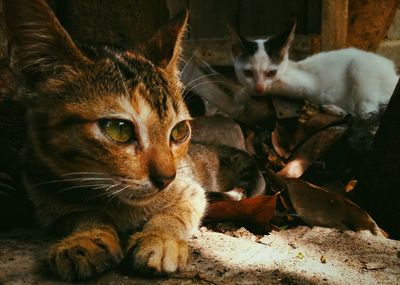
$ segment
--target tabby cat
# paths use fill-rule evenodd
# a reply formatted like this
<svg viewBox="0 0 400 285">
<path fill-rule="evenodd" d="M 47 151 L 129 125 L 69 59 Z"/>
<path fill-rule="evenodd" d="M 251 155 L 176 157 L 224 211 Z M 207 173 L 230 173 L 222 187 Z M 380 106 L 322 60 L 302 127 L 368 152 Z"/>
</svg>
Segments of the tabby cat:
<svg viewBox="0 0 400 285">
<path fill-rule="evenodd" d="M 206 206 L 204 190 L 196 180 L 187 151 L 191 134 L 190 123 L 191 118 L 181 95 L 181 86 L 178 79 L 177 63 L 187 20 L 187 13 L 180 13 L 164 26 L 145 47 L 141 52 L 106 48 L 78 48 L 60 24 L 44 0 L 5 0 L 6 20 L 10 37 L 11 63 L 23 82 L 17 96 L 26 111 L 26 143 L 21 156 L 24 186 L 36 209 L 38 219 L 42 225 L 65 236 L 49 249 L 48 260 L 53 271 L 64 280 L 84 280 L 100 274 L 126 258 L 133 272 L 173 272 L 184 267 L 188 254 L 188 238 L 198 226 Z M 130 238 L 122 239 L 127 233 Z"/>
</svg>

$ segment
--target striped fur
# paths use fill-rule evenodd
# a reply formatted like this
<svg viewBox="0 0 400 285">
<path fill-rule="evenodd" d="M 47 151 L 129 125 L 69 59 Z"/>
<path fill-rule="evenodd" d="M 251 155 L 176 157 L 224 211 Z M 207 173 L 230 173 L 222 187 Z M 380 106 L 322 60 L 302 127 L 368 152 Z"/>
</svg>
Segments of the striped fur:
<svg viewBox="0 0 400 285">
<path fill-rule="evenodd" d="M 59 23 L 44 0 L 6 0 L 5 5 L 7 24 L 10 34 L 13 67 L 26 82 L 18 90 L 26 110 L 27 126 L 27 142 L 22 155 L 24 183 L 28 194 L 36 209 L 37 216 L 42 225 L 66 236 L 49 250 L 49 263 L 54 272 L 65 280 L 84 280 L 97 275 L 117 264 L 125 257 L 130 262 L 132 271 L 147 271 L 172 272 L 183 268 L 188 254 L 187 240 L 199 224 L 206 205 L 204 191 L 194 177 L 191 163 L 187 155 L 189 139 L 177 143 L 171 140 L 171 131 L 177 124 L 191 119 L 181 96 L 181 86 L 178 80 L 177 62 L 180 51 L 180 42 L 186 26 L 187 14 L 183 13 L 173 19 L 140 51 L 114 49 L 107 47 L 96 48 L 78 47 Z M 99 121 L 111 118 L 125 120 L 134 126 L 135 135 L 134 140 L 127 144 L 119 144 L 112 141 L 102 132 Z M 162 177 L 175 177 L 166 187 L 157 187 L 154 180 Z M 120 239 L 127 233 L 132 235 L 128 240 Z"/>
</svg>

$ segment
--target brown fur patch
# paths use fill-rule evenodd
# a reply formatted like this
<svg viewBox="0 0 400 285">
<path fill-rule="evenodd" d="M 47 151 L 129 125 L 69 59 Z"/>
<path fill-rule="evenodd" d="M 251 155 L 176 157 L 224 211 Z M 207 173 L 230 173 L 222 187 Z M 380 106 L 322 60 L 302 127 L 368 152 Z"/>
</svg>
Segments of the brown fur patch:
<svg viewBox="0 0 400 285">
<path fill-rule="evenodd" d="M 13 61 L 27 84 L 20 88 L 22 101 L 27 111 L 27 140 L 21 157 L 26 191 L 35 207 L 41 223 L 66 234 L 65 238 L 50 248 L 49 261 L 55 273 L 65 280 L 83 280 L 97 275 L 118 263 L 122 256 L 117 232 L 126 233 L 146 228 L 140 239 L 140 248 L 135 258 L 143 265 L 170 273 L 183 266 L 187 257 L 187 240 L 194 229 L 198 226 L 206 204 L 203 190 L 197 183 L 190 168 L 185 169 L 189 139 L 179 143 L 171 141 L 171 131 L 178 123 L 191 119 L 181 94 L 181 87 L 177 79 L 177 60 L 181 49 L 180 45 L 187 19 L 186 13 L 174 19 L 156 35 L 157 41 L 149 43 L 148 54 L 105 47 L 87 47 L 79 49 L 61 26 L 44 0 L 6 0 L 7 25 L 12 34 Z M 122 142 L 115 141 L 107 134 L 103 122 L 116 122 L 115 126 L 127 125 L 132 131 L 129 140 Z M 152 250 L 158 254 L 154 258 L 147 254 Z"/>
</svg>

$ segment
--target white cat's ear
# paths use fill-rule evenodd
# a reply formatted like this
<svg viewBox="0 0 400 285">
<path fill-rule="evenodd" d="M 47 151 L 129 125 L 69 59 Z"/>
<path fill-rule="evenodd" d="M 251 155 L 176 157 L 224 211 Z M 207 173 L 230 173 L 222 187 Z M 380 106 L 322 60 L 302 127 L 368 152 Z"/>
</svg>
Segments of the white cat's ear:
<svg viewBox="0 0 400 285">
<path fill-rule="evenodd" d="M 294 18 L 291 22 L 290 26 L 284 32 L 270 38 L 267 43 L 268 45 L 268 53 L 271 57 L 276 59 L 277 61 L 281 61 L 283 58 L 288 52 L 295 35 L 296 24 L 296 20 Z"/>
<path fill-rule="evenodd" d="M 253 42 L 248 40 L 243 37 L 234 29 L 230 26 L 228 24 L 227 28 L 230 34 L 232 39 L 232 43 L 230 48 L 233 58 L 235 58 L 242 54 L 251 54 L 255 52 L 257 48 L 256 44 Z"/>
<path fill-rule="evenodd" d="M 188 18 L 188 11 L 184 10 L 176 15 L 171 19 L 155 34 L 147 45 L 143 48 L 143 52 L 147 58 L 151 60 L 155 65 L 174 73 L 177 73 L 178 60 L 181 54 L 182 49 L 181 45 L 186 29 Z"/>
<path fill-rule="evenodd" d="M 232 28 L 229 24 L 227 27 L 227 31 L 228 30 L 232 40 L 232 43 L 230 47 L 231 53 L 231 54 L 234 58 L 239 56 L 241 54 L 242 50 L 242 41 L 241 37 L 234 28 Z"/>
<path fill-rule="evenodd" d="M 4 0 L 5 13 L 9 39 L 9 47 L 13 64 L 28 78 L 34 80 L 34 82 L 64 74 L 74 69 L 71 67 L 87 60 L 73 42 L 66 31 L 65 31 L 48 5 L 45 0 Z"/>
</svg>

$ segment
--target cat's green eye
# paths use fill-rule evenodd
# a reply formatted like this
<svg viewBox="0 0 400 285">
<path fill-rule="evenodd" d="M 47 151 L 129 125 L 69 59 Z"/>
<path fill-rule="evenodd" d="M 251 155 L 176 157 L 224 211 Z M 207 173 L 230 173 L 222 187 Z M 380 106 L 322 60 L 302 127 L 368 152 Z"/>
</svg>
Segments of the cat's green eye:
<svg viewBox="0 0 400 285">
<path fill-rule="evenodd" d="M 134 128 L 130 122 L 124 120 L 116 119 L 104 119 L 99 122 L 100 127 L 104 134 L 113 141 L 119 143 L 127 143 L 131 141 L 134 137 Z"/>
<path fill-rule="evenodd" d="M 248 69 L 244 69 L 246 70 L 243 70 L 243 74 L 247 77 L 252 77 L 253 75 L 253 74 L 252 70 Z"/>
<path fill-rule="evenodd" d="M 190 135 L 190 127 L 188 121 L 183 121 L 179 123 L 172 129 L 171 134 L 171 136 L 170 134 L 171 140 L 175 143 L 181 143 L 188 139 Z"/>
</svg>

